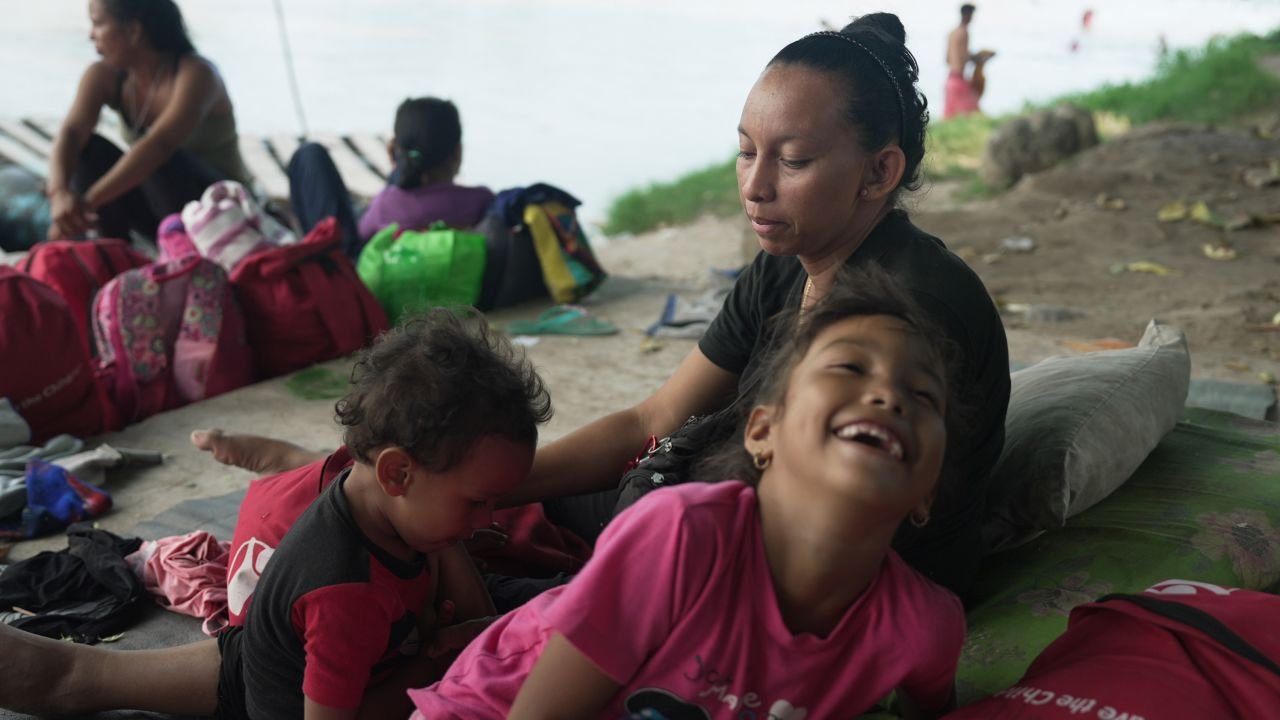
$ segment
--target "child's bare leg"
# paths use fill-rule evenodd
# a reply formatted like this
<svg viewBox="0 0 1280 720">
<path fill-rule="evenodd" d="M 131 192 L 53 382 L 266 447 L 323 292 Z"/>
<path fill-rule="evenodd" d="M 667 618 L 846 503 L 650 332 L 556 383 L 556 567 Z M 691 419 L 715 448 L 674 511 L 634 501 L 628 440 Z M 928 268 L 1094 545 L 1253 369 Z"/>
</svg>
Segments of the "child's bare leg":
<svg viewBox="0 0 1280 720">
<path fill-rule="evenodd" d="M 210 640 L 159 650 L 113 651 L 98 647 L 51 640 L 0 623 L 0 707 L 20 712 L 44 716 L 73 715 L 111 709 L 133 709 L 182 715 L 207 716 L 216 712 L 219 669 L 221 660 L 217 640 Z"/>
<path fill-rule="evenodd" d="M 218 462 L 262 474 L 269 474 L 287 471 L 326 457 L 325 453 L 310 450 L 283 440 L 250 434 L 226 434 L 220 429 L 214 428 L 209 430 L 197 430 L 191 433 L 191 441 L 197 448 L 211 453 Z"/>
</svg>

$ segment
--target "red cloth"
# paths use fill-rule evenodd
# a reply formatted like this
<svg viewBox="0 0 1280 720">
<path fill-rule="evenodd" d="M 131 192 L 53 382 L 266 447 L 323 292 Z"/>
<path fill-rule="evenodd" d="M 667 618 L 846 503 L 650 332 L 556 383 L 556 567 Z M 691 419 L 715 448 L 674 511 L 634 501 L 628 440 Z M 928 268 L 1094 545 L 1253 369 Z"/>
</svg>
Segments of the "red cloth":
<svg viewBox="0 0 1280 720">
<path fill-rule="evenodd" d="M 228 626 L 226 574 L 230 543 L 219 541 L 207 532 L 199 531 L 182 536 L 175 536 L 147 542 L 129 558 L 141 561 L 141 576 L 144 586 L 162 605 L 174 612 L 204 619 L 203 631 L 212 637 Z"/>
<path fill-rule="evenodd" d="M 998 720 L 1018 718 L 1128 718 L 1273 718 L 1280 705 L 1280 676 L 1245 658 L 1196 628 L 1119 598 L 1080 606 L 1072 611 L 1067 631 L 1040 654 L 1017 685 L 948 715 L 950 720 L 971 719 Z M 1280 597 L 1263 593 L 1171 579 L 1148 589 L 1142 596 L 1186 605 L 1209 614 L 1275 662 L 1280 660 Z"/>
<path fill-rule="evenodd" d="M 964 77 L 963 73 L 959 73 L 952 71 L 948 76 L 945 86 L 944 120 L 960 115 L 979 112 L 979 100 L 969 80 Z"/>
</svg>

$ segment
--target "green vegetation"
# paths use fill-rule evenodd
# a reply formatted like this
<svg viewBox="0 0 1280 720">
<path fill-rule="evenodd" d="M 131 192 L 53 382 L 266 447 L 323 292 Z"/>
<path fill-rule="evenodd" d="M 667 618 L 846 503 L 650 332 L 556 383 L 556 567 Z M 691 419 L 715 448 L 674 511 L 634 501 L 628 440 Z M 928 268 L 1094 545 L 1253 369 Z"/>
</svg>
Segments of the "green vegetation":
<svg viewBox="0 0 1280 720">
<path fill-rule="evenodd" d="M 1098 114 L 1101 134 L 1108 135 L 1109 126 L 1122 127 L 1161 120 L 1207 123 L 1226 123 L 1265 108 L 1280 105 L 1280 79 L 1259 66 L 1258 58 L 1280 54 L 1280 30 L 1263 37 L 1248 35 L 1215 40 L 1199 50 L 1173 52 L 1162 60 L 1153 78 L 1142 82 L 1107 85 L 1092 92 L 1069 95 L 1028 107 L 1027 111 L 1071 101 Z M 626 193 L 612 205 L 605 228 L 606 233 L 641 232 L 668 224 L 687 222 L 704 213 L 727 217 L 740 212 L 733 159 L 664 183 L 659 183 Z M 930 123 L 924 172 L 928 181 L 948 180 L 965 182 L 961 197 L 984 197 L 994 193 L 978 179 L 978 167 L 990 133 L 1008 117 L 969 116 Z"/>
<path fill-rule="evenodd" d="M 1258 58 L 1280 53 L 1280 31 L 1264 37 L 1246 35 L 1211 41 L 1204 49 L 1174 52 L 1162 60 L 1154 77 L 1147 81 L 1106 86 L 1091 92 L 1062 97 L 1052 103 L 1070 101 L 1096 112 L 1108 112 L 1127 117 L 1134 124 L 1163 120 L 1203 123 L 1219 123 L 1228 122 L 1254 111 L 1280 103 L 1280 79 L 1260 67 Z"/>
<path fill-rule="evenodd" d="M 604 229 L 607 234 L 630 232 L 636 233 L 667 225 L 688 222 L 705 213 L 723 217 L 740 213 L 735 168 L 736 156 L 729 160 L 686 175 L 672 182 L 656 183 L 644 188 L 629 191 L 616 200 L 610 208 Z"/>
</svg>

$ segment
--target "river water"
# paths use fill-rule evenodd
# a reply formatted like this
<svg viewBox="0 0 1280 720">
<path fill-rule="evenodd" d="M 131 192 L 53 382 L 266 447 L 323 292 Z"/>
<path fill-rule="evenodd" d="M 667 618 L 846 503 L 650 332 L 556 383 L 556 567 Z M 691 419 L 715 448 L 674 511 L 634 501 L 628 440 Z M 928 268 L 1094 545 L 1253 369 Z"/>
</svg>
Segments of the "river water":
<svg viewBox="0 0 1280 720">
<path fill-rule="evenodd" d="M 921 66 L 921 86 L 933 106 L 941 107 L 945 36 L 958 19 L 958 2 L 892 0 L 845 2 L 823 0 L 344 0 L 281 0 L 307 126 L 313 131 L 389 132 L 396 104 L 405 97 L 430 94 L 454 99 L 463 114 L 465 153 L 462 181 L 500 188 L 543 180 L 559 185 L 583 198 L 585 217 L 600 220 L 613 197 L 637 185 L 664 180 L 729 156 L 736 146 L 736 122 L 747 91 L 767 60 L 787 42 L 818 28 L 821 18 L 839 24 L 849 16 L 883 9 L 899 13 Z M 1161 36 L 1171 48 L 1196 47 L 1215 35 L 1280 28 L 1280 1 L 1264 0 L 1111 0 L 1094 3 L 1091 27 L 1085 31 L 1081 21 L 1090 4 L 1056 0 L 982 0 L 971 29 L 972 47 L 999 51 L 988 68 L 987 112 L 999 113 L 1067 92 L 1147 76 L 1154 69 Z M 291 96 L 274 5 L 270 0 L 185 0 L 181 4 L 199 50 L 219 64 L 231 91 L 242 131 L 255 134 L 297 134 L 302 127 Z M 88 40 L 87 3 L 80 0 L 0 0 L 0 116 L 60 116 L 70 102 L 78 76 L 95 55 Z"/>
</svg>

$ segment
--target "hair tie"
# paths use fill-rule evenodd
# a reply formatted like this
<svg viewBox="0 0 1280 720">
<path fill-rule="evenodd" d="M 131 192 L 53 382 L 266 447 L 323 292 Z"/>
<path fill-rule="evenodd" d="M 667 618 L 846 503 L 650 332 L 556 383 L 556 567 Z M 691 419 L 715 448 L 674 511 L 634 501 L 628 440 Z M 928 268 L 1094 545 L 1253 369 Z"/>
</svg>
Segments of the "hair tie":
<svg viewBox="0 0 1280 720">
<path fill-rule="evenodd" d="M 834 31 L 818 31 L 805 36 L 801 39 L 807 39 L 815 37 L 834 37 L 847 42 L 858 48 L 875 60 L 888 78 L 896 94 L 900 112 L 900 142 L 905 142 L 905 104 L 901 87 L 898 82 L 895 74 L 882 59 L 863 44 L 845 33 Z"/>
</svg>

